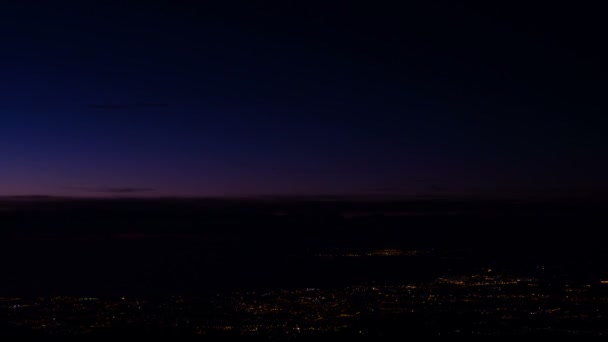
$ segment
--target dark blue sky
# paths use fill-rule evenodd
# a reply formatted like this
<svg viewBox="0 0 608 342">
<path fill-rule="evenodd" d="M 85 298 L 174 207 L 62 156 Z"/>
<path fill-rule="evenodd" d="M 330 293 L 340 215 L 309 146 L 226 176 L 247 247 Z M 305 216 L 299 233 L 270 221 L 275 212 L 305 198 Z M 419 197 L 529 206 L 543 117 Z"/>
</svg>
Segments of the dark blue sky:
<svg viewBox="0 0 608 342">
<path fill-rule="evenodd" d="M 607 189 L 606 132 L 604 21 L 598 9 L 523 5 L 500 1 L 489 4 L 417 1 L 399 5 L 368 4 L 367 8 L 329 2 L 225 3 L 221 5 L 202 5 L 197 1 L 138 2 L 120 1 L 41 2 L 2 1 L 0 15 L 0 195 L 45 194 L 79 196 L 127 195 L 132 196 L 231 196 L 273 194 L 483 194 L 594 193 Z"/>
</svg>

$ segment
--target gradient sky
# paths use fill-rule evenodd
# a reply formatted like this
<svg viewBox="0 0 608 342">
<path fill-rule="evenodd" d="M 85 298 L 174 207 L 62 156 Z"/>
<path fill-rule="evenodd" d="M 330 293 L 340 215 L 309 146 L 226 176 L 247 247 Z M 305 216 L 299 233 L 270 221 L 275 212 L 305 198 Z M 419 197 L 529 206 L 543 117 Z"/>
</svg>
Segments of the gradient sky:
<svg viewBox="0 0 608 342">
<path fill-rule="evenodd" d="M 599 8 L 515 5 L 512 1 L 462 5 L 447 1 L 409 1 L 398 6 L 367 3 L 370 7 L 322 2 L 226 2 L 222 5 L 202 5 L 200 1 L 133 2 L 125 1 L 2 1 L 0 11 L 0 196 L 37 194 L 83 196 L 230 196 L 276 194 L 434 194 L 598 192 L 608 188 L 606 78 L 605 20 Z"/>
</svg>

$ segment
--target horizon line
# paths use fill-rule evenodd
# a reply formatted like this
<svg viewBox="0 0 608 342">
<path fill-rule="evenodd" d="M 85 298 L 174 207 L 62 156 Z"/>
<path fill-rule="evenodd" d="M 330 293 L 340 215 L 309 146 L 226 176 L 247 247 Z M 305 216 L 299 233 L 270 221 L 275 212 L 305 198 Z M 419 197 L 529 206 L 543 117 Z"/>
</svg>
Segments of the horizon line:
<svg viewBox="0 0 608 342">
<path fill-rule="evenodd" d="M 352 200 L 384 200 L 388 201 L 403 200 L 469 200 L 473 199 L 484 200 L 562 200 L 607 198 L 605 193 L 564 194 L 514 193 L 498 193 L 494 194 L 480 193 L 456 194 L 388 194 L 368 193 L 354 194 L 322 193 L 320 194 L 271 194 L 249 195 L 159 195 L 155 196 L 103 195 L 94 196 L 37 194 L 17 195 L 0 195 L 0 200 L 90 200 L 341 200 L 345 201 Z"/>
</svg>

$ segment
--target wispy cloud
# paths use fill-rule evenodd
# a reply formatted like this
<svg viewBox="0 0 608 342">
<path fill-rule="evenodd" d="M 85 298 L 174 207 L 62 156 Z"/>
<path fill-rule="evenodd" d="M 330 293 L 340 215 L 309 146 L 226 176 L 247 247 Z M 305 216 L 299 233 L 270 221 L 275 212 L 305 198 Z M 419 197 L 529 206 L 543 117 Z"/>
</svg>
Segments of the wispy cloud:
<svg viewBox="0 0 608 342">
<path fill-rule="evenodd" d="M 147 192 L 156 191 L 152 188 L 128 187 L 77 187 L 72 189 L 88 192 L 107 193 L 119 194 L 134 193 Z"/>
<path fill-rule="evenodd" d="M 166 103 L 114 103 L 112 104 L 95 104 L 89 105 L 89 108 L 103 110 L 127 110 L 142 109 L 165 108 L 170 106 Z"/>
</svg>

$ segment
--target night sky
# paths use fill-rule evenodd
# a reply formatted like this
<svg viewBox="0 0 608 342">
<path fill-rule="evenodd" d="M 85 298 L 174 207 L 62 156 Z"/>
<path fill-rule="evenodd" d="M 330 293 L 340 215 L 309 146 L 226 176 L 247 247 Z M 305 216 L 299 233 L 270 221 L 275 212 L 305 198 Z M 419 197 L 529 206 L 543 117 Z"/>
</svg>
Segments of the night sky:
<svg viewBox="0 0 608 342">
<path fill-rule="evenodd" d="M 99 1 L 1 1 L 0 14 L 0 195 L 115 196 L 232 196 L 336 194 L 423 195 L 517 195 L 598 194 L 608 190 L 607 118 L 606 19 L 599 7 L 517 4 L 511 1 L 486 1 L 475 4 L 440 1 L 367 2 L 367 6 L 327 1 L 236 2 L 174 1 L 159 2 Z"/>
</svg>

